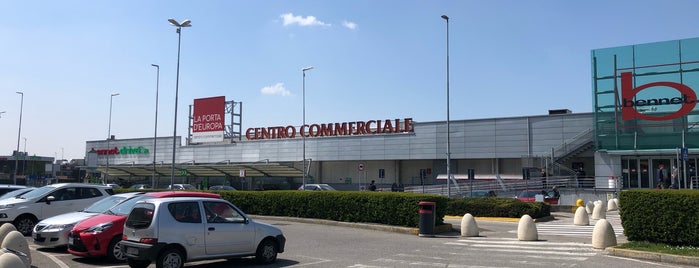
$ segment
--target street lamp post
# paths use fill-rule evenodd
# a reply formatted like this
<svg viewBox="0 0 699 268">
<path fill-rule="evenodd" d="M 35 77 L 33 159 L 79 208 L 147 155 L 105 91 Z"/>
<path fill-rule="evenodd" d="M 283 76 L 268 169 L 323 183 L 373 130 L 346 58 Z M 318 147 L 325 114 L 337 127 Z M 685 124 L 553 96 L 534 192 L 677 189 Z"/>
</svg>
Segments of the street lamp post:
<svg viewBox="0 0 699 268">
<path fill-rule="evenodd" d="M 16 153 L 19 153 L 20 140 L 21 134 L 22 119 L 23 107 L 23 96 L 24 96 L 23 92 L 18 91 L 16 93 L 21 95 L 20 115 L 19 120 L 18 135 L 17 142 Z M 18 161 L 18 157 L 19 156 L 15 155 L 15 163 L 14 178 L 13 183 L 17 185 L 17 177 Z"/>
<path fill-rule="evenodd" d="M 177 59 L 176 84 L 175 105 L 174 120 L 173 135 L 172 158 L 171 177 L 170 181 L 170 185 L 174 185 L 175 167 L 176 149 L 177 117 L 178 93 L 179 81 L 180 59 L 181 37 L 181 27 L 191 27 L 191 20 L 184 20 L 181 24 L 172 18 L 168 19 L 168 20 L 172 26 L 177 27 L 176 33 L 178 34 L 178 46 Z"/>
<path fill-rule="evenodd" d="M 302 144 L 303 150 L 303 172 L 302 185 L 302 189 L 305 189 L 305 185 L 307 173 L 306 156 L 306 137 L 305 133 L 302 132 L 301 134 L 303 142 L 303 146 Z M 302 89 L 303 87 L 303 121 L 301 129 L 303 130 L 306 125 L 306 124 L 305 115 L 306 117 L 305 108 L 305 79 L 306 75 L 305 72 L 310 70 L 314 67 L 310 66 L 308 67 L 302 68 L 303 78 Z"/>
<path fill-rule="evenodd" d="M 155 67 L 157 70 L 156 86 L 155 105 L 155 124 L 154 129 L 155 129 L 154 133 L 153 150 L 153 170 L 151 187 L 153 188 L 157 188 L 156 185 L 156 179 L 155 181 L 156 173 L 156 160 L 157 138 L 157 133 L 158 111 L 158 103 L 159 81 L 159 65 L 155 64 L 151 64 L 151 66 Z"/>
<path fill-rule="evenodd" d="M 24 139 L 23 154 L 23 170 L 22 174 L 26 177 L 26 173 L 27 157 L 27 148 L 26 150 L 27 143 L 27 139 L 26 137 L 22 137 L 23 141 Z"/>
<path fill-rule="evenodd" d="M 106 156 L 106 170 L 105 175 L 102 182 L 104 185 L 107 181 L 108 183 L 109 169 L 109 160 L 111 153 L 110 143 L 111 139 L 111 129 L 112 109 L 113 97 L 120 95 L 119 93 L 112 93 L 110 96 L 110 104 L 108 126 L 108 131 L 107 146 L 108 152 Z"/>
<path fill-rule="evenodd" d="M 447 15 L 443 15 L 440 17 L 446 21 L 446 111 L 447 143 L 447 163 L 446 167 L 447 171 L 447 181 L 448 197 L 451 197 L 450 184 L 451 179 L 450 158 L 450 113 L 449 106 L 450 108 L 449 85 L 449 18 Z"/>
</svg>

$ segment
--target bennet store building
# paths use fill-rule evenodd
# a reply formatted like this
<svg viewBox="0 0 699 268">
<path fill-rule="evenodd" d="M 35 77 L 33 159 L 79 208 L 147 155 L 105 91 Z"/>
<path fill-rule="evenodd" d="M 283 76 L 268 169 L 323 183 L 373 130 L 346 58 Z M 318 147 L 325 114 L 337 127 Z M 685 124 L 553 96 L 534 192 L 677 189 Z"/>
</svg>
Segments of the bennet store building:
<svg viewBox="0 0 699 268">
<path fill-rule="evenodd" d="M 651 188 L 655 186 L 656 167 L 663 163 L 669 170 L 673 163 L 679 164 L 681 188 L 696 188 L 696 168 L 699 157 L 699 110 L 696 106 L 696 91 L 699 87 L 699 38 L 594 50 L 591 52 L 593 113 L 572 113 L 566 110 L 549 111 L 548 115 L 449 121 L 451 171 L 457 179 L 463 178 L 469 169 L 475 169 L 475 179 L 523 179 L 523 169 L 545 169 L 549 176 L 571 177 L 582 171 L 591 182 L 588 187 Z M 304 126 L 293 125 L 240 128 L 240 112 L 234 112 L 235 102 L 225 100 L 225 96 L 194 100 L 194 110 L 190 109 L 190 133 L 183 146 L 180 137 L 175 138 L 175 181 L 203 185 L 230 184 L 239 189 L 294 189 L 303 183 L 304 154 L 308 171 L 305 183 L 327 183 L 341 189 L 357 189 L 374 179 L 379 186 L 387 187 L 393 183 L 406 185 L 443 184 L 437 177 L 446 173 L 447 121 L 424 122 L 411 118 L 378 118 L 351 122 L 311 123 Z M 108 180 L 155 180 L 159 188 L 169 184 L 172 169 L 173 137 L 150 138 L 87 141 L 88 163 L 95 173 L 108 174 Z"/>
</svg>

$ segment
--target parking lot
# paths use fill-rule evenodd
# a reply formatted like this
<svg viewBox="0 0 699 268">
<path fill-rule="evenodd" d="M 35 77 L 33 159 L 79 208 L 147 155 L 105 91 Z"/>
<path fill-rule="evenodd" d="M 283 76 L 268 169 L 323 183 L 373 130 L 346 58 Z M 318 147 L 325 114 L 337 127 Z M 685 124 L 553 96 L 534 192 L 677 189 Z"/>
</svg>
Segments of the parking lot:
<svg viewBox="0 0 699 268">
<path fill-rule="evenodd" d="M 518 267 L 524 265 L 554 267 L 568 266 L 589 267 L 601 266 L 608 267 L 682 267 L 675 264 L 666 264 L 609 256 L 604 250 L 592 249 L 590 241 L 591 227 L 580 227 L 575 233 L 568 227 L 556 231 L 559 227 L 567 225 L 570 218 L 560 217 L 556 220 L 537 224 L 541 234 L 538 241 L 520 241 L 516 239 L 517 222 L 495 221 L 479 221 L 480 237 L 460 237 L 459 232 L 443 233 L 431 238 L 420 237 L 402 232 L 392 232 L 376 228 L 376 230 L 295 221 L 278 218 L 261 217 L 261 220 L 275 225 L 283 230 L 287 238 L 286 251 L 279 255 L 278 261 L 265 267 L 463 267 L 473 266 L 494 267 Z M 105 262 L 99 259 L 80 258 L 71 255 L 60 249 L 37 249 L 32 251 L 33 267 L 80 267 L 129 267 L 125 264 Z M 185 267 L 213 268 L 234 267 L 261 267 L 251 258 L 243 258 L 229 261 L 221 260 L 187 263 Z M 447 219 L 458 228 L 459 219 Z"/>
</svg>

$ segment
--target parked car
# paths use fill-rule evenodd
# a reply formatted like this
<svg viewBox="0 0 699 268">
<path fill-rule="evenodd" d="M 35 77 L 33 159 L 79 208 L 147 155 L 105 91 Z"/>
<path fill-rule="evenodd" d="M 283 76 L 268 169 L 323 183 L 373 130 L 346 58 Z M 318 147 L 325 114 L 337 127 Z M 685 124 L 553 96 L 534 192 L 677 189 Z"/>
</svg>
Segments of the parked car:
<svg viewBox="0 0 699 268">
<path fill-rule="evenodd" d="M 105 198 L 79 211 L 66 213 L 48 218 L 41 221 L 36 224 L 33 229 L 32 236 L 35 244 L 44 247 L 54 247 L 67 246 L 69 233 L 77 223 L 88 218 L 103 212 L 120 203 L 145 193 L 141 192 L 131 192 L 129 193 L 116 194 Z"/>
<path fill-rule="evenodd" d="M 197 188 L 190 184 L 175 184 L 171 185 L 168 185 L 167 190 L 197 190 L 195 189 Z"/>
<path fill-rule="evenodd" d="M 544 199 L 544 202 L 549 204 L 552 205 L 557 205 L 559 200 L 559 198 L 558 197 L 554 197 L 552 192 L 550 191 L 542 190 L 536 191 L 538 190 L 524 190 L 517 195 L 516 198 L 517 199 L 524 202 L 536 202 L 536 195 L 542 195 Z"/>
<path fill-rule="evenodd" d="M 123 188 L 118 184 L 113 184 L 109 183 L 111 184 L 105 184 L 105 185 L 114 189 L 118 189 Z"/>
<path fill-rule="evenodd" d="M 0 196 L 0 200 L 2 200 L 10 198 L 15 198 L 20 196 L 37 188 L 33 187 L 25 187 L 27 188 L 22 188 L 18 189 L 5 193 Z"/>
<path fill-rule="evenodd" d="M 124 261 L 125 257 L 123 253 L 116 244 L 121 240 L 125 220 L 136 202 L 146 199 L 172 197 L 184 196 L 191 197 L 199 197 L 220 198 L 220 195 L 212 193 L 180 191 L 163 191 L 161 192 L 150 192 L 128 200 L 117 205 L 102 213 L 82 221 L 75 225 L 69 234 L 68 241 L 68 252 L 74 255 L 86 257 L 98 257 L 105 256 L 112 261 Z"/>
<path fill-rule="evenodd" d="M 232 204 L 226 200 L 209 198 L 183 198 L 152 199 L 139 201 L 129 215 L 124 227 L 123 238 L 120 244 L 122 252 L 125 252 L 130 267 L 146 267 L 155 261 L 157 267 L 181 268 L 187 262 L 211 259 L 225 259 L 249 256 L 255 256 L 259 263 L 267 264 L 276 261 L 278 253 L 284 252 L 286 239 L 281 230 L 274 226 L 253 220 Z"/>
<path fill-rule="evenodd" d="M 217 186 L 213 186 L 209 187 L 209 190 L 237 190 L 234 187 L 226 185 L 215 185 Z"/>
<path fill-rule="evenodd" d="M 0 195 L 17 190 L 27 188 L 27 186 L 18 185 L 4 184 L 0 184 Z"/>
<path fill-rule="evenodd" d="M 31 235 L 34 225 L 39 221 L 54 216 L 73 211 L 77 211 L 114 193 L 111 188 L 102 185 L 75 183 L 59 183 L 41 187 L 15 198 L 0 200 L 0 223 L 10 222 L 13 223 L 18 231 L 26 236 Z"/>
<path fill-rule="evenodd" d="M 130 187 L 132 189 L 140 189 L 138 190 L 147 189 L 152 189 L 151 185 L 147 184 L 135 184 Z"/>
<path fill-rule="evenodd" d="M 331 186 L 327 184 L 305 184 L 305 188 L 304 185 L 303 185 L 298 188 L 298 190 L 310 190 L 329 191 L 333 191 L 337 190 L 335 189 Z"/>
<path fill-rule="evenodd" d="M 494 190 L 473 190 L 471 191 L 466 191 L 463 196 L 465 198 L 482 198 L 493 197 L 497 197 L 497 196 Z"/>
</svg>

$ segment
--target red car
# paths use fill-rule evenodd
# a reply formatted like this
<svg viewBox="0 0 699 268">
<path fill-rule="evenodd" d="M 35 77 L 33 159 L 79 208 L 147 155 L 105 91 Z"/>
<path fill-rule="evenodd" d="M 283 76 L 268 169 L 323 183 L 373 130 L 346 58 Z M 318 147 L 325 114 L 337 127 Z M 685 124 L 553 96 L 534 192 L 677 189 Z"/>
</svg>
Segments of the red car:
<svg viewBox="0 0 699 268">
<path fill-rule="evenodd" d="M 162 192 L 152 192 L 133 198 L 114 207 L 107 211 L 82 221 L 73 227 L 69 235 L 68 242 L 68 252 L 74 255 L 86 257 L 96 257 L 105 256 L 112 261 L 125 261 L 126 257 L 118 245 L 121 240 L 125 221 L 136 202 L 147 199 L 171 197 L 198 197 L 221 198 L 219 194 L 199 192 L 173 191 L 166 191 Z"/>
<path fill-rule="evenodd" d="M 517 199 L 523 202 L 536 202 L 536 195 L 543 195 L 544 200 L 543 201 L 551 205 L 557 205 L 559 200 L 559 198 L 553 196 L 553 192 L 549 191 L 525 190 L 516 195 L 516 199 Z"/>
</svg>

